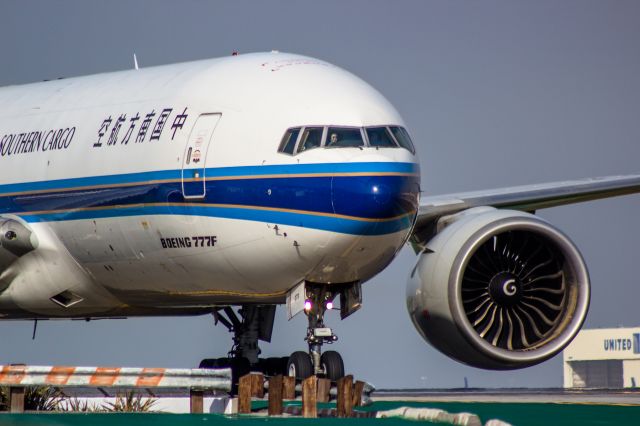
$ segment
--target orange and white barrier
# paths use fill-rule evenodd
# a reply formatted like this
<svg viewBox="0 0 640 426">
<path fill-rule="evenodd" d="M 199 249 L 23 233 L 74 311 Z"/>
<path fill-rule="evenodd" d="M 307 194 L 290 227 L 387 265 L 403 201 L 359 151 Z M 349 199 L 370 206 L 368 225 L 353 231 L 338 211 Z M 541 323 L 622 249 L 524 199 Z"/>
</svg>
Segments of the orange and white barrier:
<svg viewBox="0 0 640 426">
<path fill-rule="evenodd" d="M 0 386 L 17 386 L 44 385 L 64 387 L 69 386 L 95 387 L 158 388 L 197 388 L 227 391 L 231 390 L 231 369 L 176 369 L 154 368 L 97 367 L 46 366 L 6 365 L 0 367 Z"/>
</svg>

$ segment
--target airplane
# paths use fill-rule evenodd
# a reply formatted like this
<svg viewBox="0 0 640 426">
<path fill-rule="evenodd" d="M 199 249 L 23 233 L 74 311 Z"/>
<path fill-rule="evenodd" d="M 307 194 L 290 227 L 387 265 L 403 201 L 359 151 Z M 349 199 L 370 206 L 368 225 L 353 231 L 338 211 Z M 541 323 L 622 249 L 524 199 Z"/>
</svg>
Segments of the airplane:
<svg viewBox="0 0 640 426">
<path fill-rule="evenodd" d="M 447 356 L 473 367 L 501 370 L 523 368 L 543 362 L 561 351 L 578 332 L 588 311 L 590 288 L 587 267 L 577 247 L 563 232 L 535 214 L 539 209 L 640 192 L 640 175 L 618 176 L 433 196 L 421 193 L 420 168 L 409 130 L 394 107 L 373 87 L 345 70 L 319 59 L 274 51 L 54 80 L 0 88 L 0 318 L 5 320 L 90 319 L 153 316 L 211 315 L 232 333 L 234 343 L 227 357 L 202 360 L 201 368 L 231 367 L 235 378 L 251 370 L 304 378 L 317 373 L 333 380 L 344 376 L 344 363 L 338 351 L 322 351 L 338 337 L 324 322 L 325 311 L 338 308 L 343 320 L 362 307 L 362 284 L 384 269 L 405 244 L 412 244 L 417 256 L 407 284 L 407 310 L 421 337 Z M 276 358 L 261 359 L 259 341 L 271 341 L 276 305 L 285 305 L 289 318 L 302 312 L 308 317 L 307 350 Z"/>
</svg>

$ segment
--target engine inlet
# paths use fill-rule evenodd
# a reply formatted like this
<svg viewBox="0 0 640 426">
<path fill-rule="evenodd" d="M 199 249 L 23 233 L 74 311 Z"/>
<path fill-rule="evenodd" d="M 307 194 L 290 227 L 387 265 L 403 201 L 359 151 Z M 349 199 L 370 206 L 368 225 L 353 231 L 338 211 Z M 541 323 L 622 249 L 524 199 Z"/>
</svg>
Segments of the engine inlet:
<svg viewBox="0 0 640 426">
<path fill-rule="evenodd" d="M 462 295 L 464 310 L 470 322 L 480 337 L 498 347 L 510 350 L 520 350 L 530 348 L 546 338 L 561 321 L 561 315 L 564 310 L 566 293 L 564 271 L 564 257 L 551 243 L 530 232 L 508 231 L 494 236 L 480 246 L 472 256 L 465 271 L 462 282 Z"/>
</svg>

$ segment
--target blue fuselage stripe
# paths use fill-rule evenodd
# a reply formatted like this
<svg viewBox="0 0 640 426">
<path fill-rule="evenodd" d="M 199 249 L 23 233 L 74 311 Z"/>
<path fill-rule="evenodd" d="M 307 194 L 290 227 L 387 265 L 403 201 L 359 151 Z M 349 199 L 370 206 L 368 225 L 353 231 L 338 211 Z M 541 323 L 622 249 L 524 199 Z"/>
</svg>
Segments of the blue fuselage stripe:
<svg viewBox="0 0 640 426">
<path fill-rule="evenodd" d="M 419 165 L 415 163 L 362 162 L 364 163 L 329 163 L 281 165 L 247 166 L 211 168 L 204 169 L 206 178 L 226 177 L 278 175 L 357 173 L 395 173 L 420 174 Z M 0 185 L 0 194 L 23 192 L 31 192 L 56 189 L 65 190 L 76 188 L 107 185 L 119 185 L 152 181 L 182 179 L 182 169 L 169 170 L 154 171 L 134 173 L 76 178 Z"/>
<path fill-rule="evenodd" d="M 419 190 L 419 171 L 413 163 L 340 163 L 290 166 L 258 166 L 206 169 L 205 198 L 196 200 L 184 199 L 182 189 L 181 170 L 166 171 L 5 185 L 0 185 L 0 214 L 12 213 L 34 222 L 145 215 L 194 215 L 279 223 L 353 234 L 371 235 L 395 232 L 410 227 L 417 208 L 417 194 Z M 185 182 L 185 191 L 193 194 L 202 193 L 203 182 Z"/>
</svg>

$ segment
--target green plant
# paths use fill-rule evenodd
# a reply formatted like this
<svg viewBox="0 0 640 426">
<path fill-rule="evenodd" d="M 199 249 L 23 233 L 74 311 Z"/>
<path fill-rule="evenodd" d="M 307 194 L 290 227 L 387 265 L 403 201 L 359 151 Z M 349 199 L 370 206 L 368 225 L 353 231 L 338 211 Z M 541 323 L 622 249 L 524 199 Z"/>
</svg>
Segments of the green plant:
<svg viewBox="0 0 640 426">
<path fill-rule="evenodd" d="M 102 407 L 105 411 L 112 412 L 151 412 L 153 407 L 157 403 L 157 399 L 153 398 L 143 398 L 141 394 L 136 395 L 134 390 L 121 394 L 117 394 L 115 401 L 104 404 Z"/>
<path fill-rule="evenodd" d="M 58 389 L 48 386 L 25 386 L 24 401 L 24 407 L 25 411 L 56 411 L 58 404 L 65 398 Z M 9 396 L 10 392 L 9 387 L 0 387 L 0 411 L 9 411 L 10 400 Z"/>
<path fill-rule="evenodd" d="M 58 404 L 65 398 L 58 389 L 48 386 L 30 386 L 25 388 L 25 411 L 56 411 Z"/>
<path fill-rule="evenodd" d="M 68 412 L 79 412 L 92 413 L 105 411 L 99 406 L 94 404 L 90 405 L 87 400 L 81 400 L 76 397 L 72 397 L 70 398 L 65 398 L 64 400 L 60 401 L 57 407 L 57 411 Z"/>
</svg>

